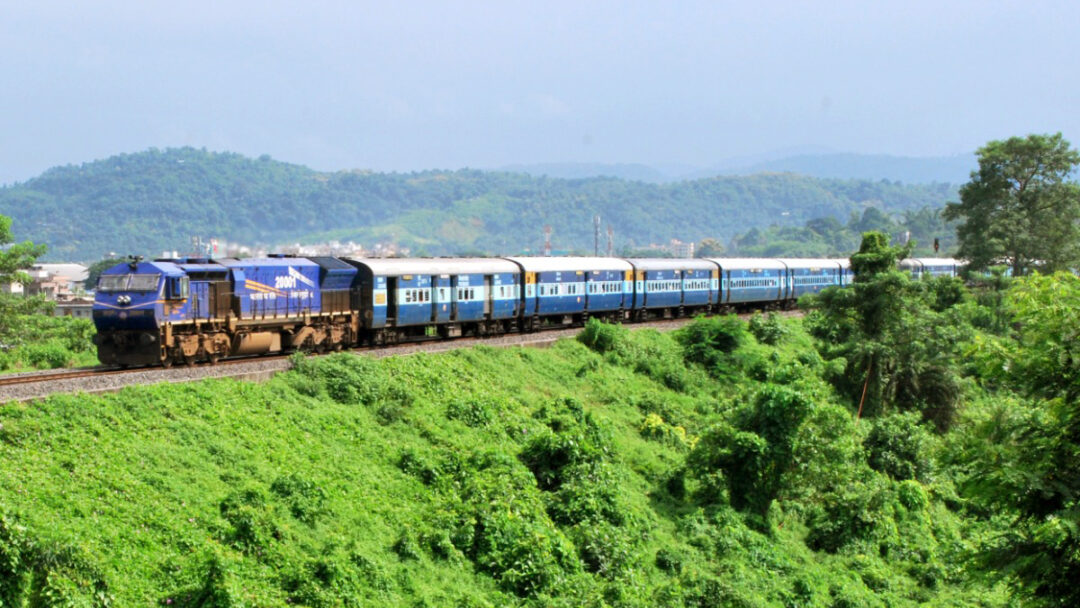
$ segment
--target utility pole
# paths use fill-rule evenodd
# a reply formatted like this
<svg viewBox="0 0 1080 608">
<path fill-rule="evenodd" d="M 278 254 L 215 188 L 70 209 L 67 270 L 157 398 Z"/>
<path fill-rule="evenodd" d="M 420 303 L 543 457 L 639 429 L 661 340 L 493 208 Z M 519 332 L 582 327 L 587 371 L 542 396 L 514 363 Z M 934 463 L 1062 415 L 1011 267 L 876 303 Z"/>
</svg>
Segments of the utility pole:
<svg viewBox="0 0 1080 608">
<path fill-rule="evenodd" d="M 550 257 L 552 249 L 551 243 L 552 227 L 549 225 L 544 225 L 544 256 Z"/>
<path fill-rule="evenodd" d="M 607 228 L 607 257 L 614 257 L 614 229 L 610 224 Z"/>
<path fill-rule="evenodd" d="M 594 257 L 599 257 L 599 247 L 601 228 L 601 218 L 599 214 L 594 216 Z"/>
</svg>

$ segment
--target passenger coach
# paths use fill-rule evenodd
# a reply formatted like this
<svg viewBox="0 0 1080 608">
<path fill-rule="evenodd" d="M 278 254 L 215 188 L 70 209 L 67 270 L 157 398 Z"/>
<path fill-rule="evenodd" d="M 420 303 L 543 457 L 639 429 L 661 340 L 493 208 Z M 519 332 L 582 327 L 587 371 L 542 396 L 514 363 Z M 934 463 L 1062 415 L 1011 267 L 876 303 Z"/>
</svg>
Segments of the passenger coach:
<svg viewBox="0 0 1080 608">
<path fill-rule="evenodd" d="M 452 337 L 468 333 L 486 335 L 506 332 L 515 326 L 521 307 L 520 269 L 517 264 L 503 259 L 490 258 L 387 258 L 383 259 L 345 259 L 360 271 L 352 308 L 362 311 L 362 324 L 371 341 L 377 344 L 397 342 L 401 338 L 429 335 Z"/>
<path fill-rule="evenodd" d="M 570 325 L 583 322 L 589 317 L 597 317 L 614 322 L 626 321 L 633 302 L 632 267 L 626 260 L 615 258 L 591 257 L 511 257 L 506 259 L 517 265 L 524 276 L 524 329 L 529 330 L 548 325 Z"/>
<path fill-rule="evenodd" d="M 719 268 L 715 263 L 702 259 L 631 258 L 627 260 L 633 267 L 634 277 L 634 301 L 632 306 L 636 320 L 661 317 L 666 318 L 695 314 L 706 311 L 719 300 Z"/>
</svg>

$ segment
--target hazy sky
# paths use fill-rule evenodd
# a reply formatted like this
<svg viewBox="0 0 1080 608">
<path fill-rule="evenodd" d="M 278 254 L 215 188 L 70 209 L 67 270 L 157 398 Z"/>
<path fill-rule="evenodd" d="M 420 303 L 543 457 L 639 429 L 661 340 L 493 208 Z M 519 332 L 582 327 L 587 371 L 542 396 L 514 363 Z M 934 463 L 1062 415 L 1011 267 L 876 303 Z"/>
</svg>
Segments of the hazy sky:
<svg viewBox="0 0 1080 608">
<path fill-rule="evenodd" d="M 0 184 L 27 179 L 54 165 L 81 162 L 151 147 L 190 146 L 272 157 L 321 169 L 367 168 L 387 170 L 502 166 L 506 164 L 568 161 L 711 165 L 728 158 L 806 147 L 927 157 L 968 152 L 989 140 L 1017 134 L 1062 131 L 1075 144 L 1080 136 L 1080 3 L 964 1 L 603 2 L 590 0 L 530 2 L 279 2 L 250 0 L 202 2 L 0 0 Z"/>
</svg>

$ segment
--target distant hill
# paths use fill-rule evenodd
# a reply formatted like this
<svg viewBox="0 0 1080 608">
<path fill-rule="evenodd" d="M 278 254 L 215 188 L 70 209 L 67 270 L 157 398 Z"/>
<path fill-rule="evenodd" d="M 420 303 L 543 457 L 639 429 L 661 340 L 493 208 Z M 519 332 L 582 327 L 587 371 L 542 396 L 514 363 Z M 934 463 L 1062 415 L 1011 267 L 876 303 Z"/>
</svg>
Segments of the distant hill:
<svg viewBox="0 0 1080 608">
<path fill-rule="evenodd" d="M 939 207 L 955 196 L 955 189 L 945 185 L 906 185 L 877 181 L 818 179 L 790 174 L 715 177 L 669 184 L 654 184 L 607 177 L 560 179 L 515 173 L 471 170 L 418 172 L 405 174 L 358 171 L 321 172 L 270 159 L 184 148 L 148 151 L 51 169 L 34 179 L 0 189 L 0 213 L 13 217 L 16 237 L 49 244 L 51 260 L 92 261 L 109 252 L 157 255 L 164 250 L 188 250 L 191 235 L 214 236 L 233 242 L 270 245 L 321 240 L 392 241 L 411 247 L 414 253 L 437 255 L 464 252 L 506 254 L 541 249 L 543 225 L 552 225 L 556 249 L 592 251 L 594 213 L 614 228 L 618 247 L 715 238 L 725 241 L 754 227 L 803 226 L 809 218 L 834 217 L 843 220 L 871 205 L 892 214 L 924 207 Z"/>
<path fill-rule="evenodd" d="M 709 178 L 724 175 L 752 175 L 760 173 L 793 173 L 813 177 L 834 179 L 885 180 L 914 184 L 948 183 L 959 184 L 967 182 L 976 165 L 975 155 L 961 155 L 949 157 L 908 157 L 827 152 L 815 150 L 792 154 L 777 153 L 728 159 L 707 169 L 676 165 L 657 167 L 641 164 L 559 163 L 508 165 L 498 170 L 567 179 L 581 179 L 593 177 L 610 177 L 658 184 Z"/>
<path fill-rule="evenodd" d="M 674 179 L 670 174 L 644 164 L 612 164 L 590 163 L 541 163 L 543 164 L 511 165 L 501 167 L 497 170 L 516 173 L 523 173 L 534 176 L 544 176 L 565 179 L 582 179 L 594 177 L 610 177 L 633 181 L 639 181 L 653 183 L 664 183 Z"/>
<path fill-rule="evenodd" d="M 752 163 L 740 166 L 726 166 L 716 169 L 693 172 L 686 177 L 701 178 L 720 174 L 729 175 L 749 175 L 759 173 L 791 172 L 814 177 L 840 179 L 890 180 L 913 184 L 943 183 L 960 184 L 968 182 L 971 171 L 978 167 L 974 155 L 965 155 L 950 157 L 907 157 L 838 153 L 834 154 L 805 154 Z"/>
</svg>

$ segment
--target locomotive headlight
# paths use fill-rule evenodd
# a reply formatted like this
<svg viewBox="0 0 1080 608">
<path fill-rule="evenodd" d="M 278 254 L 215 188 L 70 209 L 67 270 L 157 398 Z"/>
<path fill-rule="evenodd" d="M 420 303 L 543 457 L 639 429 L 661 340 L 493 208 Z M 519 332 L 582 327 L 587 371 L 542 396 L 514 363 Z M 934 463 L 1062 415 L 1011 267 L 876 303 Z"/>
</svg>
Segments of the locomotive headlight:
<svg viewBox="0 0 1080 608">
<path fill-rule="evenodd" d="M 126 305 L 131 303 L 131 297 L 127 295 L 120 295 L 117 299 L 117 303 L 122 305 Z"/>
</svg>

